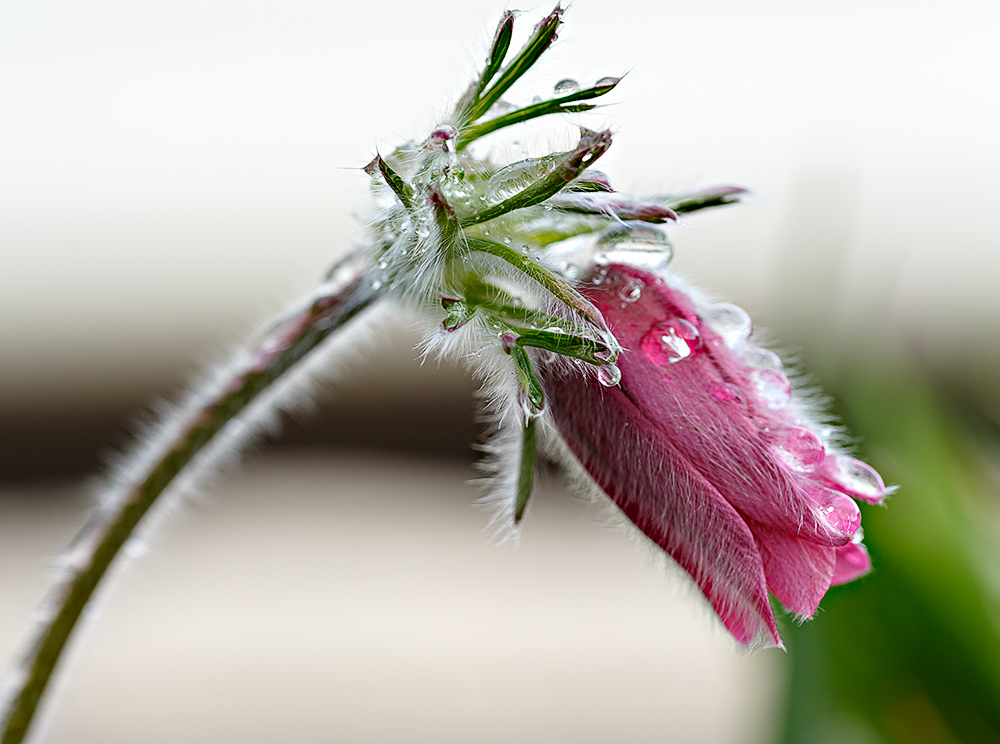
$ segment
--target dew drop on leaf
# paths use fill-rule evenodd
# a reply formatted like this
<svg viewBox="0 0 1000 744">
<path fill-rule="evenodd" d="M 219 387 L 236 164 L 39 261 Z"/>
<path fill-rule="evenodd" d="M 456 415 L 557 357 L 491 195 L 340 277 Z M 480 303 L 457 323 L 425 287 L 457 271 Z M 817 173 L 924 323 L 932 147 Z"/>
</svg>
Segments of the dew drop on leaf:
<svg viewBox="0 0 1000 744">
<path fill-rule="evenodd" d="M 577 92 L 580 86 L 576 80 L 570 78 L 566 78 L 557 82 L 554 87 L 553 92 L 557 95 L 566 95 Z"/>
<path fill-rule="evenodd" d="M 621 379 L 621 372 L 618 366 L 613 363 L 608 363 L 601 366 L 598 370 L 597 378 L 600 384 L 606 387 L 612 387 L 617 385 Z"/>
</svg>

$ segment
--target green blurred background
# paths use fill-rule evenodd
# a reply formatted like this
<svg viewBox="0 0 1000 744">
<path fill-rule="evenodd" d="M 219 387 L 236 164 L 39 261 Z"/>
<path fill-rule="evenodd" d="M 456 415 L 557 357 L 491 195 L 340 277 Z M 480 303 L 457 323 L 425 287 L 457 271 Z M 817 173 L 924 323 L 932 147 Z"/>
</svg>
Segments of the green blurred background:
<svg viewBox="0 0 1000 744">
<path fill-rule="evenodd" d="M 685 582 L 567 493 L 557 476 L 547 479 L 516 552 L 487 544 L 465 480 L 473 476 L 474 384 L 455 366 L 418 363 L 405 318 L 379 332 L 313 412 L 290 421 L 281 440 L 241 474 L 223 477 L 189 508 L 174 511 L 105 601 L 67 677 L 45 741 L 413 741 L 990 742 L 1000 740 L 1000 317 L 999 131 L 1000 9 L 995 2 L 759 2 L 575 2 L 550 61 L 510 96 L 525 101 L 567 75 L 586 81 L 628 72 L 608 108 L 527 135 L 511 155 L 565 145 L 575 124 L 616 129 L 615 145 L 601 163 L 619 189 L 651 193 L 725 182 L 757 189 L 751 204 L 697 217 L 674 231 L 677 270 L 746 307 L 830 394 L 863 453 L 899 491 L 886 508 L 865 508 L 863 524 L 876 572 L 830 593 L 813 623 L 782 622 L 788 651 L 740 656 Z M 92 477 L 152 399 L 174 396 L 185 379 L 306 288 L 348 245 L 367 190 L 361 167 L 376 152 L 432 127 L 477 66 L 503 6 L 495 3 L 177 2 L 54 2 L 0 6 L 0 658 L 10 659 L 46 586 L 52 559 L 83 519 Z M 521 20 L 522 33 L 547 6 Z"/>
</svg>

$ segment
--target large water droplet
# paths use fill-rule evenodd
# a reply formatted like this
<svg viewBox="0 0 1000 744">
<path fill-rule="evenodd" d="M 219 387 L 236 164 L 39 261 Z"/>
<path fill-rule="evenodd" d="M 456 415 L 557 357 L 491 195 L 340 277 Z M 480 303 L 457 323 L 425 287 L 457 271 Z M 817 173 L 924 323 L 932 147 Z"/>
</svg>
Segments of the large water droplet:
<svg viewBox="0 0 1000 744">
<path fill-rule="evenodd" d="M 733 348 L 747 340 L 752 332 L 752 323 L 748 314 L 741 308 L 733 304 L 723 303 L 710 306 L 704 314 L 707 321 L 711 326 L 721 337 L 724 342 L 728 347 Z"/>
<path fill-rule="evenodd" d="M 788 468 L 796 472 L 809 473 L 814 472 L 825 460 L 825 447 L 817 435 L 810 429 L 806 427 L 791 427 L 779 433 L 775 454 Z"/>
<path fill-rule="evenodd" d="M 607 76 L 600 79 L 595 83 L 594 87 L 599 88 L 617 85 L 621 78 L 611 76 Z"/>
<path fill-rule="evenodd" d="M 779 357 L 773 352 L 767 349 L 754 347 L 745 349 L 742 354 L 744 362 L 750 367 L 762 370 L 769 370 L 781 373 L 784 368 Z"/>
<path fill-rule="evenodd" d="M 823 494 L 817 499 L 817 509 L 822 519 L 835 531 L 844 534 L 852 535 L 860 528 L 861 518 L 860 510 L 854 500 L 840 493 L 824 490 Z"/>
<path fill-rule="evenodd" d="M 701 341 L 701 334 L 693 324 L 681 318 L 677 318 L 654 325 L 641 341 L 642 349 L 650 360 L 657 364 L 664 366 L 678 362 L 696 353 L 700 347 Z"/>
<path fill-rule="evenodd" d="M 450 203 L 468 204 L 472 199 L 475 194 L 475 189 L 472 183 L 466 180 L 463 175 L 458 174 L 454 175 L 449 174 L 449 176 L 444 182 L 442 187 L 446 200 Z"/>
<path fill-rule="evenodd" d="M 486 183 L 484 193 L 484 198 L 493 203 L 500 202 L 523 190 L 530 185 L 548 175 L 555 163 L 565 156 L 561 154 L 554 154 L 538 158 L 531 158 L 513 163 L 497 171 Z"/>
<path fill-rule="evenodd" d="M 777 410 L 786 407 L 791 399 L 791 384 L 783 373 L 770 369 L 755 369 L 749 376 L 764 404 L 769 408 Z"/>
<path fill-rule="evenodd" d="M 630 221 L 607 228 L 598 237 L 595 246 L 599 252 L 594 261 L 599 262 L 598 257 L 602 257 L 605 263 L 615 262 L 650 269 L 659 269 L 671 261 L 673 250 L 668 237 L 663 231 L 646 223 Z"/>
<path fill-rule="evenodd" d="M 608 363 L 601 366 L 598 371 L 597 377 L 600 384 L 606 387 L 612 387 L 618 385 L 621 379 L 621 372 L 618 366 L 613 363 Z"/>
<path fill-rule="evenodd" d="M 556 83 L 553 90 L 555 94 L 559 96 L 566 95 L 577 92 L 579 89 L 579 85 L 577 81 L 569 78 L 565 78 Z"/>
<path fill-rule="evenodd" d="M 430 235 L 430 226 L 425 222 L 419 225 L 416 231 L 417 237 L 421 239 L 427 239 Z"/>
<path fill-rule="evenodd" d="M 887 490 L 881 477 L 875 469 L 863 462 L 845 455 L 833 455 L 827 459 L 823 466 L 829 478 L 849 494 L 870 503 L 878 503 L 886 496 Z"/>
</svg>

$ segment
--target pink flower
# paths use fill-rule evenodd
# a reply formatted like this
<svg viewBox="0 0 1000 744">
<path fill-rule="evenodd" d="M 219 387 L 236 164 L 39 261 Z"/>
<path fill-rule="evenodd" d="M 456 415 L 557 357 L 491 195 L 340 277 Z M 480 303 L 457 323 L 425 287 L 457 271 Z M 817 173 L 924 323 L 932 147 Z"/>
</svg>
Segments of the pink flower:
<svg viewBox="0 0 1000 744">
<path fill-rule="evenodd" d="M 889 492 L 874 469 L 841 453 L 808 406 L 796 398 L 776 355 L 752 343 L 750 318 L 738 306 L 708 303 L 672 276 L 655 274 L 634 266 L 612 264 L 597 270 L 583 291 L 602 314 L 624 350 L 619 359 L 620 385 L 606 388 L 592 376 L 568 373 L 553 364 L 541 373 L 552 422 L 587 474 L 636 526 L 690 574 L 733 636 L 743 644 L 781 645 L 767 592 L 799 617 L 811 617 L 831 585 L 850 581 L 870 571 L 869 557 L 861 541 L 860 512 L 854 498 L 876 504 Z"/>
</svg>

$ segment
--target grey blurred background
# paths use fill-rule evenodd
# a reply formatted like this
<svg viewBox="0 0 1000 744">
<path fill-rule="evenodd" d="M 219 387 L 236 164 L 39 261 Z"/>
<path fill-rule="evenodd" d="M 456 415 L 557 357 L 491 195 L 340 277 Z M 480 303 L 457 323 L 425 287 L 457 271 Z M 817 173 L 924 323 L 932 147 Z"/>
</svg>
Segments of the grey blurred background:
<svg viewBox="0 0 1000 744">
<path fill-rule="evenodd" d="M 543 489 L 517 551 L 488 545 L 472 501 L 473 384 L 459 368 L 416 361 L 415 338 L 402 326 L 387 329 L 360 362 L 345 370 L 314 415 L 289 422 L 279 444 L 166 523 L 111 593 L 71 668 L 50 733 L 52 741 L 258 741 L 293 740 L 408 741 L 768 741 L 783 671 L 780 653 L 740 657 L 681 580 L 614 531 L 552 478 Z M 52 558 L 80 524 L 90 498 L 82 482 L 100 472 L 107 453 L 127 444 L 131 423 L 149 401 L 177 394 L 186 379 L 307 288 L 349 246 L 367 191 L 362 167 L 373 155 L 434 126 L 478 67 L 503 5 L 494 3 L 148 2 L 56 2 L 0 5 L 0 661 L 10 659 L 46 584 Z M 993 216 L 1000 201 L 999 6 L 994 2 L 761 2 L 577 2 L 548 62 L 509 96 L 525 102 L 567 75 L 586 83 L 627 72 L 608 107 L 543 130 L 539 148 L 568 144 L 575 124 L 616 129 L 615 145 L 600 163 L 618 189 L 652 193 L 730 182 L 756 189 L 752 204 L 700 216 L 673 230 L 677 271 L 741 304 L 823 378 L 849 358 L 907 358 L 999 420 L 1000 224 Z M 521 33 L 550 8 L 538 5 L 521 19 Z"/>
</svg>

